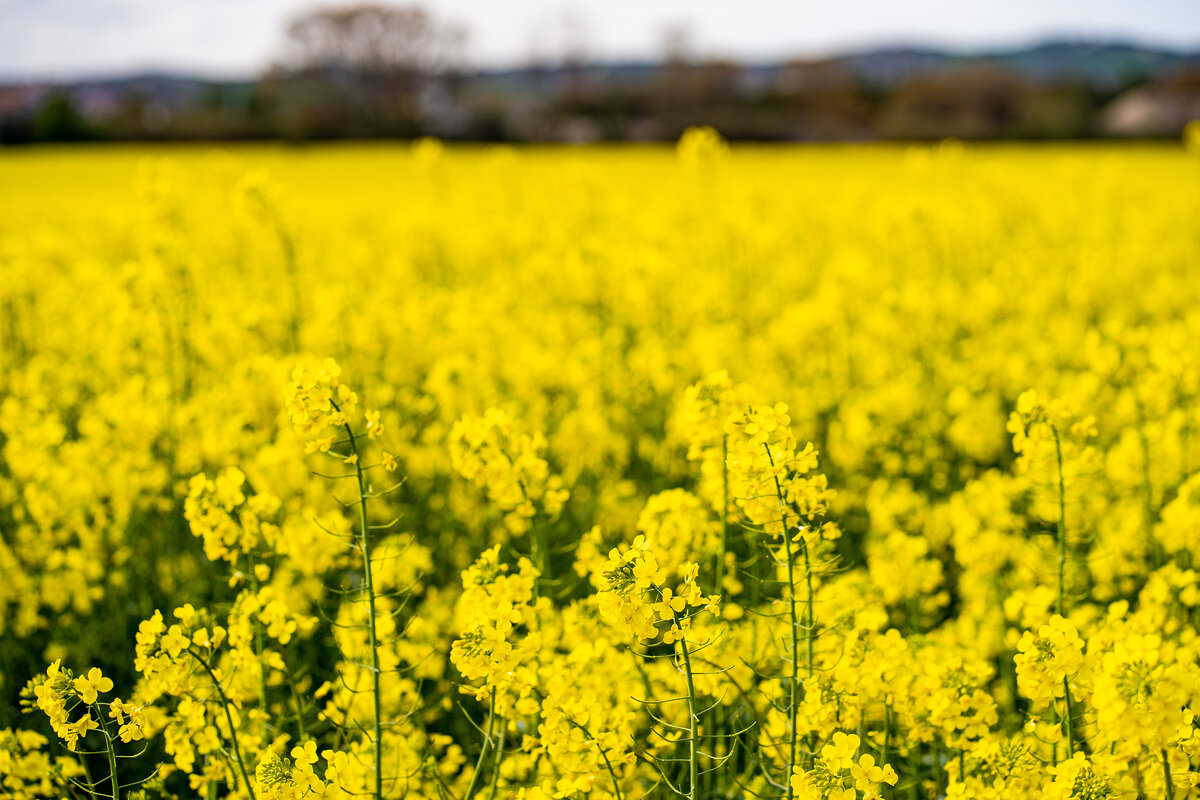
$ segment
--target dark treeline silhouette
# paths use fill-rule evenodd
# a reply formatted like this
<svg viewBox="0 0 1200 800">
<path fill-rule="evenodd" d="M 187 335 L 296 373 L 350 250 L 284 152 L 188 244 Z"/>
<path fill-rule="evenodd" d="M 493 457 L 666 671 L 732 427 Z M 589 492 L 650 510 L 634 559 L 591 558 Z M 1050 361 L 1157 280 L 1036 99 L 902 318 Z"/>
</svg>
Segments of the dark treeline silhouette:
<svg viewBox="0 0 1200 800">
<path fill-rule="evenodd" d="M 589 61 L 578 23 L 571 41 L 556 57 L 539 56 L 523 67 L 501 70 L 467 70 L 467 34 L 418 7 L 364 4 L 315 9 L 289 22 L 280 59 L 254 81 L 211 81 L 175 75 L 144 75 L 120 79 L 0 85 L 0 143 L 100 140 L 280 139 L 289 141 L 436 136 L 457 141 L 559 141 L 674 140 L 687 125 L 712 124 L 730 139 L 776 141 L 862 141 L 882 139 L 1054 139 L 1114 136 L 1175 137 L 1189 119 L 1200 118 L 1200 55 L 1117 43 L 1055 42 L 1004 52 L 957 54 L 909 48 L 878 49 L 822 59 L 756 64 L 691 56 L 684 29 L 668 30 L 661 61 L 604 63 Z"/>
</svg>

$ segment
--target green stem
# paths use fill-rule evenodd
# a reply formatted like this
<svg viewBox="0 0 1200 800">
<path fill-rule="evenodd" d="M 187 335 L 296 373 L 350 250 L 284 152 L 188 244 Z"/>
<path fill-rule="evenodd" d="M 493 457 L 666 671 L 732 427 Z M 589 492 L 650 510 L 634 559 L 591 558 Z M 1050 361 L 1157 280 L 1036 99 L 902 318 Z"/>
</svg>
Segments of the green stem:
<svg viewBox="0 0 1200 800">
<path fill-rule="evenodd" d="M 496 692 L 494 687 L 491 692 L 489 715 L 485 736 L 472 778 L 462 800 L 471 800 L 476 790 L 488 749 L 493 739 L 496 716 L 495 708 L 496 698 Z"/>
<path fill-rule="evenodd" d="M 696 695 L 689 651 L 687 647 L 686 638 L 680 636 L 679 643 L 684 662 L 684 670 L 686 679 L 689 722 L 689 784 L 687 796 L 690 800 L 695 800 L 699 778 L 698 755 L 699 722 L 696 710 Z"/>
<path fill-rule="evenodd" d="M 254 620 L 255 650 L 258 666 L 258 678 L 260 702 L 263 711 L 268 713 L 267 694 L 266 664 L 263 655 L 264 646 L 263 641 L 263 627 L 257 613 Z M 256 603 L 260 602 L 259 596 L 260 585 L 255 571 L 256 563 L 252 555 L 248 557 L 251 588 L 255 595 Z"/>
<path fill-rule="evenodd" d="M 1164 788 L 1165 796 L 1166 800 L 1173 800 L 1175 793 L 1167 750 L 1164 747 L 1161 751 L 1161 757 L 1163 770 Z"/>
<path fill-rule="evenodd" d="M 802 539 L 802 551 L 804 562 L 806 585 L 805 635 L 806 645 L 806 668 L 807 676 L 810 680 L 814 674 L 814 641 L 813 637 L 814 625 L 814 604 L 813 575 L 810 558 L 810 552 L 807 539 Z"/>
<path fill-rule="evenodd" d="M 292 672 L 285 662 L 285 675 L 288 681 L 290 691 L 296 711 L 297 723 L 300 741 L 304 741 L 308 739 L 304 717 L 304 707 L 298 692 Z"/>
<path fill-rule="evenodd" d="M 283 252 L 285 269 L 292 295 L 292 312 L 289 324 L 289 336 L 292 353 L 300 352 L 300 332 L 302 320 L 301 286 L 294 242 L 289 229 L 280 210 L 268 202 L 268 212 Z"/>
<path fill-rule="evenodd" d="M 806 673 L 808 682 L 811 683 L 815 673 L 814 644 L 814 632 L 815 628 L 813 574 L 808 540 L 802 537 L 801 544 L 801 551 L 803 555 L 806 586 L 804 634 L 806 649 Z M 810 732 L 809 737 L 808 755 L 806 757 L 806 765 L 811 769 L 813 755 L 815 748 L 814 732 Z"/>
<path fill-rule="evenodd" d="M 773 475 L 779 508 L 782 533 L 786 554 L 785 558 L 788 582 L 791 641 L 791 674 L 789 684 L 789 760 L 785 777 L 787 788 L 787 800 L 792 800 L 794 793 L 790 779 L 797 763 L 798 740 L 797 719 L 798 714 L 799 654 L 799 622 L 795 594 L 794 558 L 792 548 L 792 538 L 789 531 L 782 487 L 777 475 Z M 768 443 L 763 443 L 770 464 L 774 471 L 775 463 Z M 807 546 L 801 538 L 807 573 L 808 563 Z M 811 678 L 812 664 L 811 643 L 810 641 L 808 669 Z M 811 606 L 811 575 L 809 575 L 810 599 Z"/>
<path fill-rule="evenodd" d="M 233 748 L 233 754 L 248 795 L 253 800 L 257 800 L 246 769 L 238 741 L 235 727 L 230 709 L 230 702 L 210 664 L 190 647 L 185 651 L 194 658 L 208 673 L 220 698 L 230 732 L 230 738 Z"/>
<path fill-rule="evenodd" d="M 935 800 L 938 798 L 940 786 L 940 750 L 936 738 L 932 745 L 932 754 L 930 766 L 930 776 L 933 783 L 933 792 L 932 796 Z"/>
<path fill-rule="evenodd" d="M 920 775 L 921 767 L 921 746 L 918 744 L 909 747 L 907 759 L 908 763 L 908 771 L 912 776 L 912 780 L 907 781 L 907 792 L 908 800 L 917 800 L 923 785 Z"/>
<path fill-rule="evenodd" d="M 1057 613 L 1065 618 L 1064 585 L 1065 566 L 1067 558 L 1067 540 L 1065 518 L 1065 482 L 1061 442 L 1057 426 L 1050 424 L 1055 443 L 1058 473 L 1059 505 L 1059 515 L 1057 527 L 1058 560 Z M 1074 752 L 1073 710 L 1069 682 L 1064 675 L 1063 683 L 1066 712 L 1063 721 L 1068 747 L 1068 759 Z"/>
<path fill-rule="evenodd" d="M 536 516 L 530 520 L 530 533 L 531 557 L 538 570 L 538 575 L 534 579 L 533 593 L 535 598 L 540 597 L 541 582 L 543 578 L 550 580 L 547 574 L 549 557 L 548 552 L 548 543 L 544 541 L 544 532 Z"/>
<path fill-rule="evenodd" d="M 729 495 L 729 474 L 727 462 L 728 452 L 728 435 L 723 435 L 722 440 L 722 495 L 720 516 L 721 530 L 720 545 L 716 561 L 714 594 L 724 595 L 725 558 L 728 545 L 729 522 L 728 517 Z M 714 746 L 717 750 L 717 757 L 724 757 L 726 753 L 723 736 L 725 732 L 725 708 L 723 703 L 719 703 L 716 710 Z M 718 795 L 723 797 L 726 792 L 726 771 L 723 769 L 718 771 L 716 778 L 717 790 Z"/>
<path fill-rule="evenodd" d="M 538 570 L 538 574 L 533 581 L 533 594 L 535 599 L 540 597 L 540 584 L 542 577 L 550 582 L 547 572 L 549 564 L 548 541 L 544 540 L 544 533 L 539 525 L 536 514 L 530 521 L 529 534 L 530 538 L 531 558 Z M 529 492 L 524 482 L 518 478 L 517 482 L 522 494 L 522 499 L 526 502 L 532 503 Z M 503 446 L 498 449 L 514 469 L 516 465 L 514 459 Z"/>
<path fill-rule="evenodd" d="M 372 542 L 367 512 L 367 493 L 361 455 L 357 447 L 357 439 L 347 422 L 344 427 L 347 434 L 355 466 L 359 497 L 360 548 L 363 556 L 364 585 L 368 606 L 368 638 L 372 661 L 373 739 L 375 782 L 374 797 L 378 800 L 382 800 L 383 792 L 382 759 L 382 721 L 380 680 L 381 672 L 376 626 L 376 595 L 374 591 L 371 555 Z"/>
<path fill-rule="evenodd" d="M 1143 473 L 1143 519 L 1146 540 L 1150 548 L 1152 563 L 1155 568 L 1161 567 L 1165 561 L 1165 554 L 1162 547 L 1154 538 L 1154 523 L 1153 490 L 1151 479 L 1151 463 L 1150 442 L 1145 428 L 1146 422 L 1143 404 L 1136 390 L 1133 392 L 1138 414 L 1138 436 L 1141 450 Z"/>
<path fill-rule="evenodd" d="M 490 800 L 495 800 L 500 774 L 504 751 L 507 728 L 507 721 L 501 718 L 499 736 L 497 744 L 493 769 L 492 781 L 489 796 Z"/>
<path fill-rule="evenodd" d="M 1067 739 L 1068 749 L 1068 756 L 1072 755 L 1075 751 L 1075 747 L 1073 717 L 1074 716 L 1072 700 L 1069 683 L 1068 679 L 1064 675 L 1063 684 L 1065 704 L 1065 731 Z"/>
<path fill-rule="evenodd" d="M 1065 517 L 1065 483 L 1061 443 L 1057 427 L 1052 424 L 1051 428 L 1055 442 L 1058 473 L 1059 517 L 1057 523 L 1058 566 L 1057 579 L 1057 613 L 1061 616 L 1065 616 L 1064 593 L 1064 578 L 1067 555 L 1067 547 Z"/>
<path fill-rule="evenodd" d="M 613 787 L 616 800 L 622 800 L 622 795 L 618 779 L 613 766 L 604 749 L 600 747 L 597 741 L 597 748 L 604 762 L 613 784 Z M 584 727 L 585 735 L 591 736 Z"/>
<path fill-rule="evenodd" d="M 880 758 L 880 765 L 886 765 L 889 753 L 891 724 L 891 715 L 892 711 L 890 699 L 885 704 L 885 715 L 883 737 Z"/>
<path fill-rule="evenodd" d="M 720 546 L 715 565 L 715 579 L 714 592 L 719 595 L 724 593 L 723 585 L 726 551 L 728 544 L 728 534 L 729 530 L 728 515 L 729 493 L 729 473 L 727 464 L 728 446 L 728 437 L 724 436 L 722 440 L 722 478 L 723 488 L 720 517 L 721 531 Z"/>
<path fill-rule="evenodd" d="M 112 789 L 111 800 L 119 800 L 119 785 L 117 775 L 115 752 L 107 721 L 98 706 L 93 706 L 88 709 L 94 708 L 97 716 L 100 720 L 103 736 L 105 740 L 106 752 L 108 759 L 110 771 L 110 782 Z"/>
<path fill-rule="evenodd" d="M 622 800 L 622 794 L 615 770 L 604 748 L 600 746 L 598 739 L 594 736 L 586 725 L 579 722 L 572 717 L 565 710 L 561 709 L 569 724 L 581 731 L 587 739 L 594 744 L 603 761 L 612 782 L 616 800 Z M 533 690 L 544 704 L 546 696 L 536 689 Z"/>
<path fill-rule="evenodd" d="M 87 760 L 83 755 L 76 753 L 77 758 L 81 765 L 88 784 L 89 796 L 95 800 L 95 782 L 92 776 L 91 771 L 88 765 Z"/>
</svg>

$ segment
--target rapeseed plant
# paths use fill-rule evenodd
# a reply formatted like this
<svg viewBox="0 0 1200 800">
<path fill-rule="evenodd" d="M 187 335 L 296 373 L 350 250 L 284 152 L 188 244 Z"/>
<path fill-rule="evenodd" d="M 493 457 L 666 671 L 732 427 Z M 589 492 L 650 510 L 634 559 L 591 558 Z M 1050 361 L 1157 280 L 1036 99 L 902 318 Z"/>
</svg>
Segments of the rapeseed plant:
<svg viewBox="0 0 1200 800">
<path fill-rule="evenodd" d="M 731 146 L 711 129 L 692 129 L 675 148 L 471 149 L 427 141 L 403 148 L 175 150 L 145 162 L 136 150 L 5 153 L 0 159 L 0 685 L 0 795 L 11 798 L 436 800 L 692 798 L 1189 798 L 1200 781 L 1200 596 L 1196 557 L 1200 507 L 1196 155 L 1177 144 L 1027 148 L 962 144 L 801 149 Z"/>
</svg>

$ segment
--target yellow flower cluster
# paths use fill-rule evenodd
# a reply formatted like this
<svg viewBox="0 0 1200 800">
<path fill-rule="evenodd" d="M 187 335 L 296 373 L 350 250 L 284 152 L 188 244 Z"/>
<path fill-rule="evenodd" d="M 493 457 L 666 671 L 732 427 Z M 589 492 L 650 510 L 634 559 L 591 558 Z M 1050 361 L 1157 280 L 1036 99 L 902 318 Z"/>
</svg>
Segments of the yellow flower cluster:
<svg viewBox="0 0 1200 800">
<path fill-rule="evenodd" d="M 1040 796 L 1042 800 L 1107 800 L 1117 795 L 1110 783 L 1095 767 L 1093 763 L 1082 753 L 1076 753 L 1070 758 L 1051 768 L 1051 773 L 1054 777 L 1043 789 Z"/>
<path fill-rule="evenodd" d="M 860 748 L 861 740 L 859 736 L 839 731 L 834 733 L 829 743 L 822 747 L 814 769 L 805 771 L 796 766 L 790 780 L 790 786 L 795 796 L 801 800 L 857 800 L 860 796 L 864 800 L 882 800 L 881 784 L 895 785 L 898 776 L 889 764 L 878 765 L 875 758 L 867 752 L 855 758 Z"/>
<path fill-rule="evenodd" d="M 71 751 L 77 750 L 79 740 L 93 730 L 102 730 L 105 736 L 109 736 L 107 720 L 113 719 L 117 726 L 116 738 L 127 743 L 145 738 L 146 719 L 143 706 L 127 703 L 118 698 L 100 701 L 100 696 L 113 691 L 113 681 L 96 668 L 92 668 L 84 675 L 74 677 L 72 671 L 61 668 L 61 661 L 57 660 L 50 664 L 45 674 L 33 680 L 30 685 L 37 706 L 49 719 L 51 727 Z M 78 709 L 80 715 L 73 721 L 69 720 Z"/>
<path fill-rule="evenodd" d="M 670 644 L 686 637 L 691 628 L 693 609 L 701 609 L 714 614 L 719 614 L 719 596 L 703 596 L 697 581 L 699 566 L 694 563 L 683 564 L 677 569 L 681 581 L 672 589 L 667 583 L 667 571 L 661 567 L 645 536 L 638 535 L 630 546 L 613 548 L 594 579 L 600 590 L 597 595 L 599 611 L 607 618 L 619 624 L 640 640 L 655 640 L 661 633 L 664 644 Z M 665 632 L 659 630 L 659 622 L 671 623 Z"/>
<path fill-rule="evenodd" d="M 710 512 L 696 495 L 682 489 L 672 489 L 651 496 L 637 518 L 636 529 L 666 566 L 667 575 L 675 575 L 674 565 L 686 565 L 691 559 L 704 564 L 720 550 L 719 528 Z"/>
<path fill-rule="evenodd" d="M 718 131 L 712 126 L 705 125 L 689 127 L 685 130 L 678 141 L 676 149 L 680 161 L 689 165 L 695 165 L 715 162 L 723 159 L 728 156 L 730 149 L 728 144 Z"/>
<path fill-rule="evenodd" d="M 676 421 L 678 435 L 688 443 L 687 458 L 700 463 L 701 472 L 698 492 L 716 511 L 727 513 L 729 501 L 726 468 L 726 421 L 745 401 L 749 391 L 746 387 L 734 386 L 726 371 L 718 371 L 691 385 L 685 390 Z"/>
<path fill-rule="evenodd" d="M 33 684 L 38 708 L 46 714 L 55 733 L 66 742 L 69 749 L 75 751 L 80 737 L 99 727 L 99 723 L 92 717 L 90 708 L 86 708 L 77 720 L 69 721 L 68 702 L 76 698 L 85 706 L 90 706 L 96 702 L 99 692 L 112 691 L 113 685 L 111 680 L 102 676 L 100 670 L 93 668 L 88 676 L 77 678 L 68 670 L 62 670 L 60 661 L 55 661 L 49 666 L 43 679 Z"/>
<path fill-rule="evenodd" d="M 316 743 L 310 740 L 301 746 L 292 747 L 289 760 L 270 750 L 259 762 L 255 772 L 256 795 L 265 800 L 301 800 L 306 797 L 321 798 L 326 796 L 328 785 L 314 772 L 313 765 L 317 763 Z M 322 754 L 328 761 L 333 755 L 332 750 Z"/>
<path fill-rule="evenodd" d="M 191 479 L 184 507 L 184 513 L 193 534 L 203 539 L 205 554 L 212 561 L 224 559 L 234 563 L 261 548 L 271 548 L 279 538 L 279 527 L 271 521 L 280 508 L 280 501 L 271 495 L 256 493 L 246 497 L 246 475 L 234 466 L 223 470 L 212 480 L 202 472 Z"/>
<path fill-rule="evenodd" d="M 504 521 L 507 529 L 514 537 L 529 531 L 532 519 L 540 508 L 548 516 L 557 515 L 570 495 L 560 476 L 551 474 L 547 463 L 541 454 L 548 443 L 541 434 L 530 435 L 518 432 L 506 413 L 492 407 L 481 417 L 463 416 L 450 430 L 450 453 L 453 467 L 460 475 L 486 491 L 489 500 L 505 514 Z"/>
<path fill-rule="evenodd" d="M 1106 740 L 1121 755 L 1132 756 L 1142 751 L 1161 752 L 1168 748 L 1194 755 L 1200 748 L 1200 731 L 1194 723 L 1196 718 L 1197 691 L 1200 687 L 1200 670 L 1194 645 L 1181 646 L 1165 641 L 1160 634 L 1131 633 L 1113 643 L 1099 658 L 1093 668 L 1092 703 L 1096 710 L 1096 719 L 1100 742 Z"/>
<path fill-rule="evenodd" d="M 480 681 L 479 685 L 465 688 L 481 699 L 495 692 L 507 692 L 512 688 L 527 702 L 531 686 L 537 682 L 528 675 L 539 650 L 535 610 L 532 604 L 534 583 L 538 573 L 528 559 L 521 559 L 514 572 L 499 562 L 500 548 L 499 544 L 481 555 L 473 565 L 463 572 L 463 592 L 458 604 L 467 626 L 451 647 L 450 660 L 468 682 Z"/>
<path fill-rule="evenodd" d="M 1084 663 L 1083 643 L 1074 625 L 1069 620 L 1054 614 L 1047 623 L 1039 628 L 1036 634 L 1028 631 L 1024 633 L 1017 645 L 1017 653 L 1014 658 L 1018 683 L 1021 693 L 1039 706 L 1049 705 L 1055 698 L 1063 699 L 1066 684 L 1080 671 Z"/>
<path fill-rule="evenodd" d="M 818 466 L 817 452 L 811 442 L 799 451 L 790 427 L 791 421 L 786 403 L 773 406 L 749 407 L 730 416 L 726 422 L 726 431 L 729 436 L 727 464 L 731 480 L 732 493 L 747 519 L 756 526 L 777 536 L 787 532 L 793 537 L 802 535 L 811 541 L 838 536 L 836 527 L 812 528 L 814 521 L 823 516 L 836 493 L 828 487 L 826 475 L 813 472 Z"/>
<path fill-rule="evenodd" d="M 14 800 L 40 800 L 57 797 L 61 787 L 65 781 L 79 779 L 84 769 L 76 759 L 63 757 L 53 760 L 45 751 L 48 739 L 35 731 L 2 729 L 0 733 L 0 786 L 5 797 Z"/>
<path fill-rule="evenodd" d="M 1042 400 L 1034 389 L 1020 394 L 1007 422 L 1007 429 L 1012 435 L 1012 449 L 1017 455 L 1016 472 L 1030 475 L 1043 490 L 1045 511 L 1038 511 L 1041 516 L 1052 519 L 1056 516 L 1056 490 L 1060 463 L 1063 483 L 1076 491 L 1098 466 L 1099 453 L 1088 442 L 1097 435 L 1096 420 L 1093 415 L 1080 415 L 1067 400 L 1057 396 L 1048 402 Z"/>
<path fill-rule="evenodd" d="M 286 407 L 293 426 L 297 433 L 306 440 L 306 452 L 327 452 L 340 437 L 342 432 L 337 429 L 348 424 L 357 406 L 358 396 L 345 384 L 338 380 L 342 370 L 333 359 L 326 359 L 318 370 L 301 364 L 292 371 Z M 328 428 L 335 428 L 334 432 L 326 434 Z"/>
<path fill-rule="evenodd" d="M 218 623 L 212 612 L 186 604 L 172 611 L 177 622 L 168 625 L 159 611 L 138 626 L 135 666 L 143 676 L 137 694 L 151 702 L 177 698 L 174 708 L 161 718 L 165 748 L 177 768 L 192 774 L 192 784 L 215 781 L 233 784 L 246 753 L 264 739 L 265 709 L 243 708 L 256 700 L 261 703 L 267 691 L 268 676 L 287 672 L 281 653 L 268 646 L 267 636 L 285 646 L 297 631 L 311 631 L 317 620 L 295 614 L 277 595 L 277 590 L 269 584 L 256 591 L 245 589 L 234 602 L 224 626 Z M 217 755 L 233 750 L 233 763 Z"/>
<path fill-rule="evenodd" d="M 587 669 L 587 661 L 601 655 L 596 646 L 585 644 L 576 648 L 565 657 L 543 665 L 538 681 L 544 692 L 537 738 L 524 742 L 523 747 L 533 755 L 545 754 L 563 774 L 545 789 L 548 796 L 595 792 L 596 796 L 608 796 L 609 781 L 620 781 L 617 771 L 624 773 L 636 762 L 636 755 L 628 742 L 634 733 L 635 715 L 624 703 L 612 703 L 603 684 L 609 678 Z"/>
</svg>

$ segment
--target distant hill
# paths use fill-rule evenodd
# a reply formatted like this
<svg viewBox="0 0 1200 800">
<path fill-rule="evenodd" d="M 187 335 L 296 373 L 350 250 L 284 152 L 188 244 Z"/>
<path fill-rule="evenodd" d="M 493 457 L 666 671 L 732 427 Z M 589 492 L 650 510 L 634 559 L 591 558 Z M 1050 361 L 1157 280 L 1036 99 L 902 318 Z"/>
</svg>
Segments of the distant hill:
<svg viewBox="0 0 1200 800">
<path fill-rule="evenodd" d="M 919 76 L 972 67 L 993 67 L 1009 70 L 1031 80 L 1048 83 L 1075 81 L 1100 89 L 1109 89 L 1141 81 L 1176 70 L 1200 68 L 1200 51 L 1180 52 L 1125 43 L 1076 41 L 1052 41 L 1029 47 L 969 53 L 954 53 L 940 50 L 908 48 L 875 49 L 844 55 L 831 60 L 843 63 L 858 78 L 876 85 L 889 86 Z"/>
<path fill-rule="evenodd" d="M 1191 113 L 1200 90 L 1200 50 L 1188 52 L 1121 42 L 1051 41 L 1025 47 L 968 52 L 916 47 L 878 47 L 824 58 L 748 64 L 714 61 L 665 63 L 638 61 L 574 64 L 552 63 L 434 75 L 404 89 L 413 94 L 401 115 L 380 106 L 386 93 L 363 93 L 359 78 L 343 69 L 273 74 L 233 81 L 165 73 L 46 82 L 0 83 L 0 142 L 93 138 L 329 138 L 421 135 L 500 140 L 671 138 L 688 123 L 713 122 L 735 138 L 796 139 L 930 138 L 948 134 L 973 138 L 1051 138 L 1105 135 L 1169 135 Z M 1139 92 L 1119 114 L 1104 106 L 1131 92 Z"/>
</svg>

